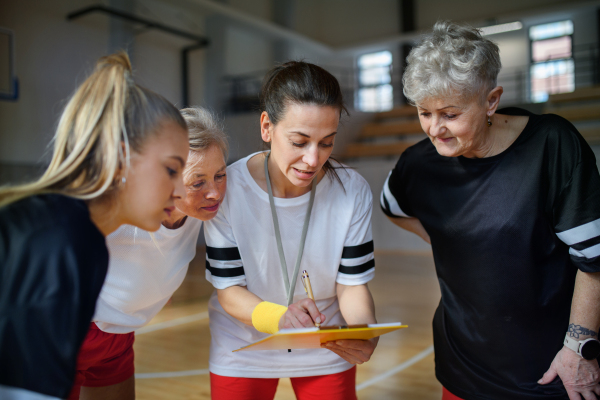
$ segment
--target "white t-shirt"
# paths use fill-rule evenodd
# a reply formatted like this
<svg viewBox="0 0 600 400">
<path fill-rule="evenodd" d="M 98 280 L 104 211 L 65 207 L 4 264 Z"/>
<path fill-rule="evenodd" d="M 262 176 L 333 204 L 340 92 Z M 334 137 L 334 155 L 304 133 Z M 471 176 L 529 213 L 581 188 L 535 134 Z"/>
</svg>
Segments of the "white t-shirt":
<svg viewBox="0 0 600 400">
<path fill-rule="evenodd" d="M 308 271 L 317 305 L 320 311 L 327 316 L 326 325 L 344 324 L 336 296 L 336 283 L 347 285 L 363 285 L 374 277 L 373 245 L 371 228 L 372 194 L 366 181 L 352 169 L 337 169 L 344 186 L 329 177 L 323 178 L 317 188 L 299 274 L 304 270 Z M 247 286 L 249 291 L 267 301 L 287 306 L 287 301 L 267 192 L 260 188 L 250 174 L 247 163 L 253 154 L 227 167 L 228 193 L 216 217 L 204 224 L 207 244 L 207 278 L 215 288 L 222 289 L 236 285 Z M 263 378 L 313 376 L 337 373 L 353 367 L 334 353 L 325 349 L 280 350 L 236 352 L 232 351 L 268 336 L 232 317 L 223 310 L 214 292 L 209 302 L 211 341 L 209 367 L 211 372 L 221 376 Z M 274 198 L 277 212 L 288 273 L 291 281 L 297 255 L 301 233 L 310 193 L 294 198 Z M 293 303 L 307 297 L 299 276 L 295 287 Z"/>
<path fill-rule="evenodd" d="M 183 226 L 177 229 L 169 229 L 161 225 L 160 229 L 153 233 L 154 241 L 149 232 L 129 225 L 124 225 L 108 236 L 106 240 L 110 258 L 107 276 L 96 304 L 96 309 L 93 320 L 102 331 L 113 333 L 126 333 L 131 332 L 145 325 L 159 312 L 182 282 L 185 277 L 189 263 L 195 255 L 198 235 L 202 224 L 200 220 L 188 216 Z"/>
</svg>

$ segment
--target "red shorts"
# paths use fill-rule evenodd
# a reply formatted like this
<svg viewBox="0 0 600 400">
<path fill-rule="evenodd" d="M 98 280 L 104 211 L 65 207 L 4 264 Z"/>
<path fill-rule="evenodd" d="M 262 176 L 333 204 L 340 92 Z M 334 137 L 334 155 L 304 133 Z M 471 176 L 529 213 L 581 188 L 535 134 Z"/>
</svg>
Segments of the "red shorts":
<svg viewBox="0 0 600 400">
<path fill-rule="evenodd" d="M 450 392 L 444 387 L 443 386 L 443 391 L 442 400 L 463 400 L 463 399 L 457 396 L 456 396 Z"/>
<path fill-rule="evenodd" d="M 134 375 L 134 355 L 133 351 L 134 333 L 120 334 L 107 333 L 99 329 L 94 322 L 92 323 L 78 355 L 74 386 L 68 398 L 70 400 L 79 399 L 80 390 L 82 386 L 91 387 L 100 387 L 113 385 L 124 381 Z"/>
<path fill-rule="evenodd" d="M 349 370 L 339 373 L 327 375 L 291 378 L 292 386 L 298 400 L 356 400 L 355 382 L 356 378 L 356 365 Z M 210 373 L 211 393 L 211 399 L 220 400 L 272 400 L 275 396 L 279 378 L 241 378 L 220 376 Z"/>
</svg>

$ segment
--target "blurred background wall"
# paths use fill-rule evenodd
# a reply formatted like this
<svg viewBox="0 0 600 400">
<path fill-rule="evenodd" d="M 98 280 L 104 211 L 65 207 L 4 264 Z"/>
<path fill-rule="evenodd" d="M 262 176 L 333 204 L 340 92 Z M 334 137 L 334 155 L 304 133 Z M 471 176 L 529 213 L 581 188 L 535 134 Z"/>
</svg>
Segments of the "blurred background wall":
<svg viewBox="0 0 600 400">
<path fill-rule="evenodd" d="M 566 0 L 512 0 L 477 2 L 466 0 L 106 0 L 2 0 L 0 4 L 0 35 L 14 41 L 14 51 L 0 39 L 0 72 L 5 88 L 0 84 L 0 184 L 21 182 L 36 177 L 49 160 L 51 140 L 59 115 L 68 97 L 90 72 L 99 57 L 123 48 L 131 57 L 137 82 L 165 96 L 177 106 L 203 105 L 218 113 L 231 140 L 230 163 L 262 148 L 258 131 L 257 94 L 263 74 L 277 63 L 292 59 L 301 59 L 321 65 L 339 78 L 351 116 L 343 118 L 334 153 L 366 177 L 374 193 L 373 225 L 376 248 L 427 251 L 428 245 L 390 224 L 379 210 L 378 199 L 384 180 L 398 158 L 398 150 L 369 155 L 371 146 L 412 140 L 392 134 L 378 142 L 364 134 L 373 123 L 394 115 L 384 113 L 406 107 L 401 85 L 403 61 L 412 44 L 439 19 L 467 22 L 477 27 L 492 28 L 488 36 L 500 46 L 503 67 L 498 83 L 505 87 L 503 106 L 518 105 L 537 112 L 557 109 L 552 96 L 594 89 L 600 82 L 600 72 L 598 59 L 600 1 Z M 594 97 L 583 105 L 592 113 L 578 123 L 598 156 L 599 149 L 600 115 Z M 570 20 L 571 30 L 541 39 L 538 48 L 532 33 L 535 27 Z M 548 39 L 568 37 L 570 54 L 557 56 Z M 158 24 L 187 35 L 173 34 L 148 23 Z M 514 30 L 496 33 L 504 24 L 516 24 Z M 541 59 L 534 53 L 543 47 L 547 58 Z M 11 90 L 14 76 L 18 81 L 18 91 Z M 87 9 L 87 13 L 68 19 L 70 15 Z M 573 107 L 577 108 L 583 100 L 576 98 Z M 383 122 L 388 128 L 399 121 Z M 122 15 L 137 18 L 134 22 Z M 565 40 L 555 46 L 564 46 Z"/>
</svg>

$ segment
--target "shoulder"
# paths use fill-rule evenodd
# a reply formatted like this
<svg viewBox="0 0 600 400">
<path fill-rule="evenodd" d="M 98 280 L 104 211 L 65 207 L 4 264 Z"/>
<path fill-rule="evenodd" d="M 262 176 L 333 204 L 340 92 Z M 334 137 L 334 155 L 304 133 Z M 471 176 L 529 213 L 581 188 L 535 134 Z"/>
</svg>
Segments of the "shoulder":
<svg viewBox="0 0 600 400">
<path fill-rule="evenodd" d="M 238 160 L 228 166 L 227 165 L 227 170 L 228 174 L 231 173 L 239 173 L 241 172 L 243 168 L 247 168 L 246 164 L 251 156 L 249 156 Z"/>
<path fill-rule="evenodd" d="M 420 164 L 427 163 L 433 158 L 438 158 L 440 157 L 430 139 L 427 137 L 417 143 L 409 147 L 402 153 L 397 162 L 396 167 L 405 166 L 412 167 Z"/>
<path fill-rule="evenodd" d="M 346 165 L 337 161 L 331 160 L 331 164 L 343 184 L 345 189 L 351 193 L 362 192 L 370 192 L 370 187 L 368 183 L 364 177 L 353 168 Z M 337 181 L 332 176 L 326 176 L 325 179 Z M 335 183 L 339 185 L 339 181 Z"/>
<path fill-rule="evenodd" d="M 230 173 L 230 172 L 236 174 L 242 174 L 248 170 L 249 161 L 259 154 L 264 153 L 265 152 L 255 152 L 234 162 L 227 167 L 227 172 Z"/>
<path fill-rule="evenodd" d="M 48 249 L 58 246 L 69 247 L 76 253 L 91 252 L 90 257 L 106 251 L 104 237 L 96 227 L 91 220 L 87 206 L 83 201 L 66 196 L 52 194 L 29 197 L 8 205 L 0 210 L 0 222 L 3 233 L 12 236 L 16 236 L 31 245 L 30 241 L 38 241 Z"/>
<path fill-rule="evenodd" d="M 39 195 L 20 200 L 0 210 L 0 263 L 7 274 L 14 277 L 7 282 L 16 282 L 20 279 L 29 279 L 29 282 L 37 282 L 45 276 L 55 276 L 62 288 L 83 288 L 97 290 L 101 287 L 108 267 L 108 251 L 104 237 L 90 219 L 86 204 L 82 201 L 59 195 Z"/>
<path fill-rule="evenodd" d="M 331 163 L 340 179 L 341 184 L 332 176 L 328 174 L 324 179 L 329 179 L 327 187 L 328 191 L 328 197 L 334 198 L 338 201 L 343 201 L 348 203 L 352 203 L 354 208 L 360 207 L 361 204 L 367 208 L 371 205 L 373 197 L 371 189 L 369 184 L 363 176 L 358 173 L 355 169 L 333 160 Z"/>
<path fill-rule="evenodd" d="M 537 115 L 533 114 L 529 117 L 533 120 L 528 125 L 526 129 L 530 130 L 532 136 L 534 135 L 543 141 L 546 150 L 549 154 L 550 161 L 554 160 L 561 163 L 576 164 L 583 162 L 590 162 L 595 164 L 595 157 L 591 149 L 588 144 L 573 124 L 561 116 L 554 114 L 549 114 Z"/>
<path fill-rule="evenodd" d="M 513 116 L 528 116 L 529 120 L 522 133 L 536 139 L 545 141 L 551 148 L 558 146 L 562 147 L 567 146 L 564 150 L 579 152 L 582 146 L 587 144 L 573 124 L 566 119 L 556 114 L 536 114 L 524 109 L 515 107 L 510 107 L 504 109 L 498 110 L 498 114 Z"/>
<path fill-rule="evenodd" d="M 433 168 L 437 168 L 437 163 L 442 162 L 442 163 L 447 162 L 446 157 L 440 156 L 430 139 L 426 137 L 426 138 L 404 150 L 398 159 L 391 172 L 394 184 L 400 179 L 409 178 L 413 178 L 417 175 L 423 174 L 423 171 Z"/>
</svg>

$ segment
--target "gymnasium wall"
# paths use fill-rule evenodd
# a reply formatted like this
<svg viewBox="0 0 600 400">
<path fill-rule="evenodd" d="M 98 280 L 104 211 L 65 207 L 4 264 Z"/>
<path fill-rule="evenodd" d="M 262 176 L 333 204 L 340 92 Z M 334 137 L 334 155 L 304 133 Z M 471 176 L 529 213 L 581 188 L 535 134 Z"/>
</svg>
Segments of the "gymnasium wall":
<svg viewBox="0 0 600 400">
<path fill-rule="evenodd" d="M 110 46 L 111 27 L 107 16 L 102 14 L 89 15 L 73 21 L 67 21 L 66 16 L 69 12 L 97 4 L 98 0 L 20 0 L 0 2 L 0 26 L 14 30 L 16 38 L 16 65 L 20 88 L 19 98 L 16 102 L 0 101 L 0 166 L 5 170 L 13 167 L 21 169 L 43 164 L 49 160 L 47 149 L 61 111 L 66 101 L 76 88 L 92 70 L 97 59 L 117 49 Z M 135 31 L 130 42 L 118 47 L 130 47 L 135 79 L 138 83 L 163 95 L 175 104 L 181 104 L 179 49 L 191 42 L 156 31 Z M 192 21 L 186 27 L 178 13 L 161 2 L 147 1 L 135 12 L 149 19 L 158 20 L 201 35 L 203 18 L 189 14 L 185 17 Z M 191 102 L 201 103 L 202 97 L 204 61 L 201 50 L 191 53 L 191 63 L 196 72 L 192 77 Z"/>
<path fill-rule="evenodd" d="M 98 0 L 21 0 L 0 2 L 0 25 L 16 32 L 17 73 L 22 87 L 18 102 L 0 101 L 0 183 L 29 179 L 37 175 L 48 158 L 48 146 L 64 102 L 92 69 L 97 58 L 116 49 L 115 37 L 121 35 L 124 46 L 129 47 L 137 82 L 162 94 L 175 104 L 181 105 L 180 49 L 191 42 L 157 31 L 124 27 L 110 22 L 106 15 L 89 15 L 74 21 L 66 21 L 67 13 L 98 3 Z M 203 8 L 194 0 L 102 0 L 101 4 L 132 9 L 136 15 L 209 38 L 212 44 L 208 49 L 191 51 L 190 103 L 207 106 L 220 113 L 224 94 L 221 77 L 267 71 L 274 63 L 290 59 L 302 59 L 332 68 L 354 69 L 358 56 L 370 51 L 389 50 L 394 54 L 394 70 L 398 72 L 402 61 L 398 49 L 409 36 L 400 34 L 398 2 L 394 0 L 242 0 L 217 1 L 251 17 L 270 22 L 275 18 L 273 1 L 283 1 L 294 8 L 293 18 L 284 21 L 284 26 L 313 41 L 281 40 L 250 24 L 245 24 Z M 520 20 L 526 25 L 523 30 L 491 36 L 499 44 L 504 69 L 520 67 L 529 62 L 528 26 L 569 18 L 575 23 L 574 44 L 596 42 L 598 38 L 596 16 L 600 1 L 530 0 L 509 0 L 498 2 L 419 0 L 417 4 L 417 28 L 427 29 L 439 18 L 470 21 L 475 25 Z M 429 247 L 415 236 L 404 232 L 390 223 L 379 210 L 378 197 L 387 173 L 395 163 L 396 159 L 373 159 L 369 160 L 352 160 L 348 163 L 367 179 L 374 193 L 373 232 L 377 248 L 426 251 Z M 225 130 L 231 138 L 231 162 L 261 149 L 257 113 L 222 114 Z M 343 119 L 335 149 L 338 154 L 357 136 L 363 124 L 371 119 L 371 114 L 351 110 L 351 116 Z M 595 148 L 600 164 L 600 145 Z"/>
</svg>

